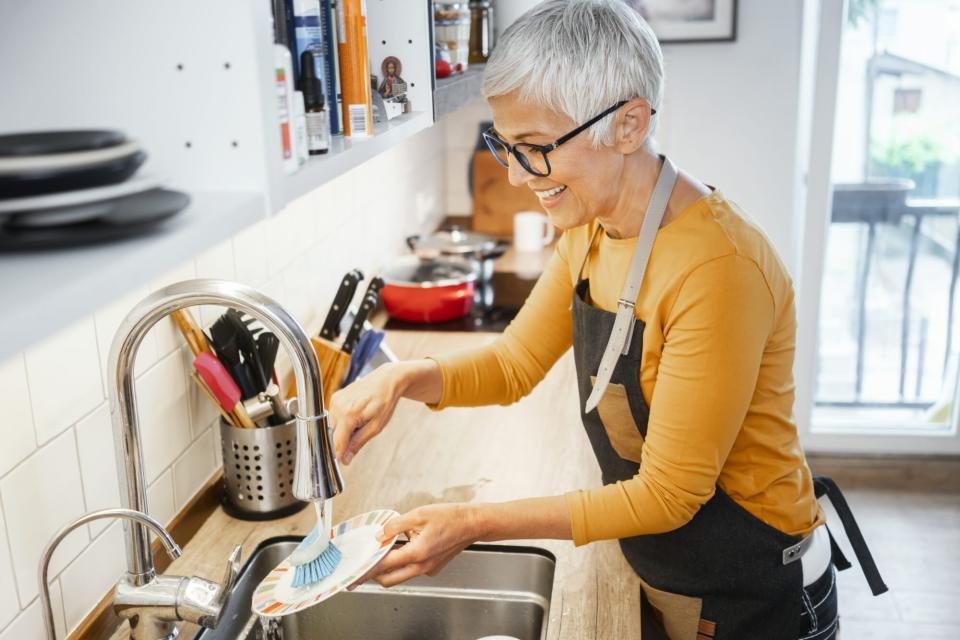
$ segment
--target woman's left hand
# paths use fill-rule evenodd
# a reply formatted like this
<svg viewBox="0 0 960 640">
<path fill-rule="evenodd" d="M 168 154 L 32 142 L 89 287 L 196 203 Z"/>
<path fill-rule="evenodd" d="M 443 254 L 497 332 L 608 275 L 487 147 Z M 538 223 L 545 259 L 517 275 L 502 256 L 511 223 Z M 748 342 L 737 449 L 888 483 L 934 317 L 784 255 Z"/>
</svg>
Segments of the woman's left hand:
<svg viewBox="0 0 960 640">
<path fill-rule="evenodd" d="M 371 570 L 352 585 L 351 589 L 371 579 L 376 580 L 382 587 L 390 587 L 421 575 L 435 575 L 454 557 L 480 537 L 479 505 L 455 503 L 423 506 L 396 517 L 385 523 L 382 531 L 378 536 L 379 541 L 385 540 L 405 532 L 409 541 L 401 547 L 391 551 Z"/>
</svg>

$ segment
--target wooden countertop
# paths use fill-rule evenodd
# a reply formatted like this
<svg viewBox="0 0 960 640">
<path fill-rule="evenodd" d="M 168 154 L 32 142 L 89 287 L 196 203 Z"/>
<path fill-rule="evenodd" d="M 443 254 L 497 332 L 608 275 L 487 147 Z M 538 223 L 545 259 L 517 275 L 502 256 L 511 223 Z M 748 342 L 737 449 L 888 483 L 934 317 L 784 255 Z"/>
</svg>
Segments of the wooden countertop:
<svg viewBox="0 0 960 640">
<path fill-rule="evenodd" d="M 365 447 L 350 466 L 344 468 L 345 491 L 333 501 L 335 522 L 372 509 L 389 507 L 401 512 L 429 503 L 497 501 L 556 494 L 600 484 L 600 472 L 579 419 L 572 351 L 563 357 L 531 395 L 511 407 L 488 407 L 431 412 L 421 404 L 403 400 L 385 431 Z M 513 542 L 545 547 L 558 558 L 549 617 L 548 640 L 639 638 L 639 583 L 614 540 L 575 548 L 570 541 L 533 540 Z M 269 522 L 246 522 L 228 517 L 219 506 L 185 547 L 184 554 L 165 572 L 220 580 L 228 553 L 237 544 L 243 544 L 243 559 L 263 540 L 276 535 L 306 534 L 314 522 L 309 508 L 291 517 Z M 390 332 L 386 342 L 401 359 L 440 354 L 494 340 L 494 334 L 414 332 Z M 197 628 L 183 623 L 180 637 L 191 638 Z M 113 638 L 128 638 L 123 628 Z"/>
</svg>

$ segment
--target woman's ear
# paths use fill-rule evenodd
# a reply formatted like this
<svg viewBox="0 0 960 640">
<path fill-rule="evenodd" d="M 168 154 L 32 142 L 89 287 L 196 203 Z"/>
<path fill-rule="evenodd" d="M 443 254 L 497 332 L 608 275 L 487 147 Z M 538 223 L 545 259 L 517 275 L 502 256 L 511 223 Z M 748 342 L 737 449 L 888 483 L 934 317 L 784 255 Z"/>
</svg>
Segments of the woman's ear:
<svg viewBox="0 0 960 640">
<path fill-rule="evenodd" d="M 615 123 L 615 134 L 614 145 L 617 150 L 624 154 L 629 154 L 642 147 L 649 127 L 651 115 L 651 107 L 648 101 L 642 98 L 635 98 L 628 101 L 620 110 Z"/>
</svg>

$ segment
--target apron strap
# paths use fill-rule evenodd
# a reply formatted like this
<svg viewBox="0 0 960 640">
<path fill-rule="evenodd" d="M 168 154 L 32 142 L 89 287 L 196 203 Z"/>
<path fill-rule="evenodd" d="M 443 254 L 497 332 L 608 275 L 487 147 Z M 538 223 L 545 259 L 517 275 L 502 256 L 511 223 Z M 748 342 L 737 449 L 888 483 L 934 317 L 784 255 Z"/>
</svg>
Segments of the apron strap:
<svg viewBox="0 0 960 640">
<path fill-rule="evenodd" d="M 625 284 L 619 301 L 613 328 L 599 366 L 593 388 L 585 403 L 584 413 L 589 413 L 595 409 L 603 395 L 610 380 L 618 358 L 627 352 L 630 346 L 629 339 L 632 335 L 634 323 L 636 319 L 634 309 L 657 232 L 660 226 L 677 179 L 677 169 L 669 159 L 664 156 L 662 166 L 643 220 Z"/>
<path fill-rule="evenodd" d="M 826 495 L 836 511 L 872 592 L 875 596 L 888 591 L 858 525 L 846 500 L 839 488 L 831 478 L 821 475 L 814 475 L 813 480 L 816 498 Z M 831 547 L 835 563 L 839 569 L 849 568 L 850 564 L 840 551 L 832 535 L 830 535 Z M 839 560 L 847 566 L 841 566 Z"/>
<path fill-rule="evenodd" d="M 824 525 L 826 528 L 831 548 L 831 560 L 840 572 L 849 569 L 852 565 L 843 552 L 833 535 L 828 526 Z"/>
</svg>

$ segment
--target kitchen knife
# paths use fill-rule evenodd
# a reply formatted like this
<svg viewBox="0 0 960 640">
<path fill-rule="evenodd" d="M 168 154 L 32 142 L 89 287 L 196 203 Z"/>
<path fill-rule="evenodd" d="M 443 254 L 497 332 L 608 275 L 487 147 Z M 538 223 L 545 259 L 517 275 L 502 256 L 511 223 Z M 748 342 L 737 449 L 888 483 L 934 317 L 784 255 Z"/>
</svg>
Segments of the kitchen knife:
<svg viewBox="0 0 960 640">
<path fill-rule="evenodd" d="M 375 290 L 367 293 L 364 297 L 341 347 L 341 351 L 351 355 L 363 330 L 365 322 L 379 302 L 379 296 Z"/>
<path fill-rule="evenodd" d="M 360 270 L 354 269 L 345 275 L 336 294 L 320 331 L 320 336 L 333 342 L 340 333 L 340 324 L 354 296 L 359 283 L 364 277 Z"/>
<path fill-rule="evenodd" d="M 380 276 L 374 276 L 370 281 L 364 294 L 365 296 L 372 292 L 379 294 L 381 289 L 384 287 L 385 283 L 384 279 Z"/>
</svg>

